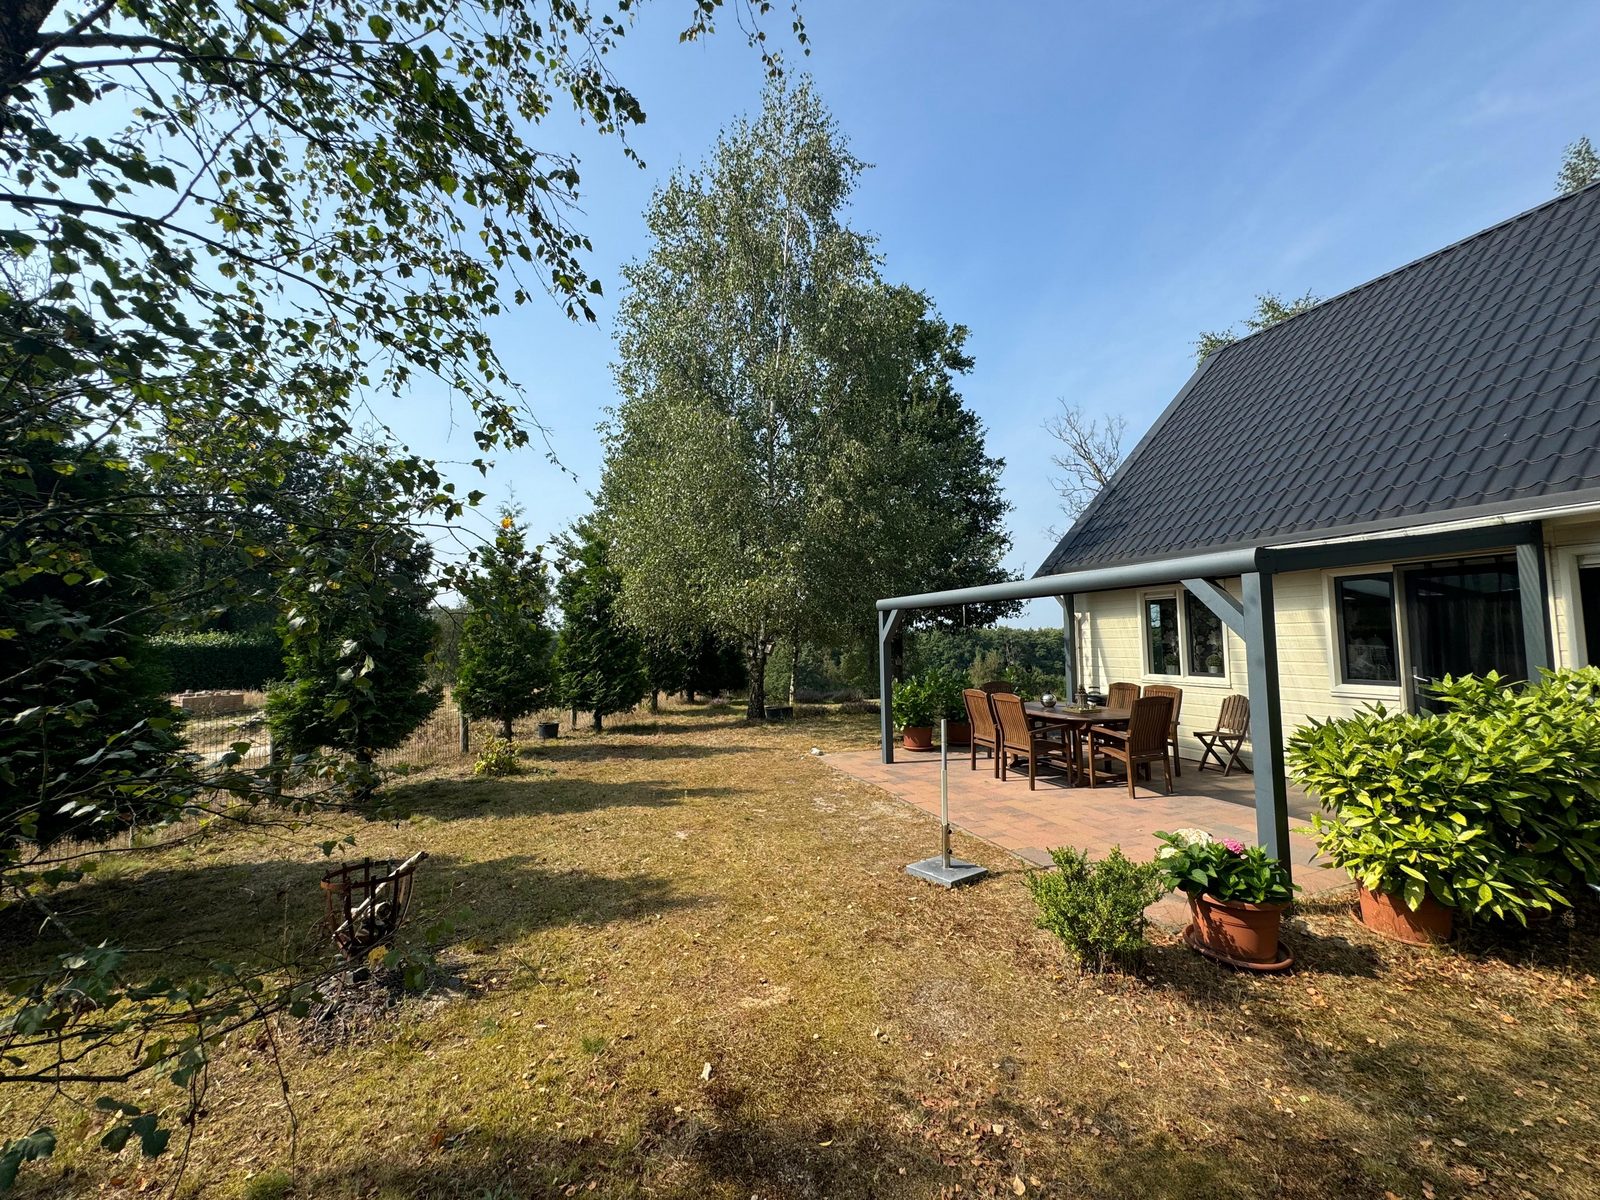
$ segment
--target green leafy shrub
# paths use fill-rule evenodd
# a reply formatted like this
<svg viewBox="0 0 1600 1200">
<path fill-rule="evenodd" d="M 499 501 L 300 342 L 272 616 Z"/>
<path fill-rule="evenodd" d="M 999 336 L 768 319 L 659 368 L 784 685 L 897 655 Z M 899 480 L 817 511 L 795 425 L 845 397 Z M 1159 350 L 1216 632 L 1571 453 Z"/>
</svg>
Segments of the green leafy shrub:
<svg viewBox="0 0 1600 1200">
<path fill-rule="evenodd" d="M 1222 901 L 1255 904 L 1286 903 L 1292 899 L 1295 888 L 1284 865 L 1259 846 L 1247 846 L 1233 838 L 1214 839 L 1202 829 L 1181 829 L 1172 833 L 1158 831 L 1156 836 L 1163 843 L 1155 858 L 1167 888 L 1180 890 L 1190 895 L 1205 894 Z"/>
<path fill-rule="evenodd" d="M 258 690 L 283 675 L 283 651 L 281 639 L 272 631 L 257 633 L 204 632 L 155 636 L 149 642 L 155 659 L 165 674 L 168 687 L 177 692 L 227 689 Z"/>
<path fill-rule="evenodd" d="M 934 725 L 940 710 L 940 702 L 937 688 L 929 674 L 925 673 L 895 683 L 893 692 L 892 709 L 894 722 L 898 728 L 922 728 Z"/>
<path fill-rule="evenodd" d="M 513 740 L 494 736 L 487 742 L 473 768 L 474 775 L 478 776 L 499 777 L 518 773 L 521 768 L 519 747 Z"/>
<path fill-rule="evenodd" d="M 1312 818 L 1323 853 L 1371 890 L 1399 897 L 1414 910 L 1426 894 L 1462 912 L 1525 921 L 1529 912 L 1569 904 L 1577 887 L 1600 878 L 1600 667 L 1546 673 L 1539 683 L 1511 689 L 1498 677 L 1447 679 L 1435 688 L 1447 710 L 1438 714 L 1392 714 L 1377 706 L 1351 717 L 1308 725 L 1290 738 L 1289 761 L 1296 780 L 1316 794 L 1324 811 Z"/>
<path fill-rule="evenodd" d="M 1038 924 L 1058 936 L 1081 969 L 1100 971 L 1136 966 L 1145 948 L 1145 909 L 1168 891 L 1160 869 L 1155 863 L 1136 863 L 1126 858 L 1117 846 L 1096 863 L 1085 853 L 1066 847 L 1049 851 L 1056 869 L 1032 872 L 1025 879 L 1039 909 Z"/>
<path fill-rule="evenodd" d="M 970 684 L 966 676 L 958 671 L 936 667 L 925 674 L 933 695 L 936 722 L 941 718 L 953 722 L 967 720 L 964 692 Z"/>
</svg>

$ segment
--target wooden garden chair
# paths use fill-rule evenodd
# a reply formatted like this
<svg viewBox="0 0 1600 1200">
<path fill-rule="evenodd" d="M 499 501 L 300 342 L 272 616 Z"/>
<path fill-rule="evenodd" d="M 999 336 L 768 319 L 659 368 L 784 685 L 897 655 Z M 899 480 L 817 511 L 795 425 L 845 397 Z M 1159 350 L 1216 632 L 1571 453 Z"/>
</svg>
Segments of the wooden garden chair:
<svg viewBox="0 0 1600 1200">
<path fill-rule="evenodd" d="M 992 693 L 989 698 L 994 708 L 1000 735 L 1000 777 L 1004 782 L 1008 777 L 1009 756 L 1013 754 L 1027 758 L 1029 788 L 1034 791 L 1039 761 L 1057 760 L 1070 765 L 1070 750 L 1062 729 L 1030 722 L 1020 697 L 1014 693 Z"/>
<path fill-rule="evenodd" d="M 970 768 L 976 771 L 976 755 L 980 746 L 988 751 L 993 772 L 997 777 L 1000 772 L 1000 747 L 997 724 L 990 702 L 990 694 L 980 688 L 967 688 L 963 694 L 967 716 L 971 729 L 970 752 Z"/>
<path fill-rule="evenodd" d="M 1178 732 L 1183 693 L 1181 688 L 1170 685 L 1153 684 L 1144 687 L 1143 692 L 1144 697 L 1161 696 L 1168 697 L 1172 703 L 1171 723 L 1169 733 L 1169 740 L 1173 770 L 1176 775 L 1181 776 L 1181 760 L 1178 749 Z"/>
<path fill-rule="evenodd" d="M 1111 683 L 1108 690 L 1106 707 L 1116 711 L 1130 711 L 1135 701 L 1140 698 L 1140 688 L 1137 684 L 1122 682 Z"/>
<path fill-rule="evenodd" d="M 1169 733 L 1171 722 L 1171 699 L 1165 695 L 1136 699 L 1131 706 L 1127 728 L 1123 730 L 1098 725 L 1090 727 L 1088 742 L 1089 786 L 1096 786 L 1095 764 L 1097 755 L 1122 762 L 1126 770 L 1129 798 L 1135 797 L 1137 770 L 1141 765 L 1160 761 L 1163 767 L 1168 795 L 1174 791 L 1169 748 Z"/>
<path fill-rule="evenodd" d="M 1232 694 L 1224 699 L 1220 709 L 1216 728 L 1209 731 L 1197 731 L 1195 736 L 1204 748 L 1197 770 L 1205 770 L 1209 759 L 1214 758 L 1226 777 L 1235 764 L 1246 770 L 1239 756 L 1243 743 L 1249 737 L 1250 717 L 1250 705 L 1247 696 Z M 1227 760 L 1223 759 L 1221 750 L 1227 750 Z"/>
</svg>

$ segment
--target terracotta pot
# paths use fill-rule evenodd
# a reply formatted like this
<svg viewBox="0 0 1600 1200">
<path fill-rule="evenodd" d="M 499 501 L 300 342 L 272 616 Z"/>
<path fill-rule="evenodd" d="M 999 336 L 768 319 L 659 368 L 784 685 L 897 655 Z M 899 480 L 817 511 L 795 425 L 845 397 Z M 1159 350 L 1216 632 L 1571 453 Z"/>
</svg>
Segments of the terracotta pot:
<svg viewBox="0 0 1600 1200">
<path fill-rule="evenodd" d="M 933 730 L 931 726 L 912 727 L 908 726 L 903 729 L 903 747 L 908 750 L 919 751 L 927 751 L 933 749 Z"/>
<path fill-rule="evenodd" d="M 970 744 L 971 736 L 971 727 L 969 722 L 963 721 L 959 722 L 946 722 L 946 738 L 949 746 L 966 746 Z"/>
<path fill-rule="evenodd" d="M 1283 960 L 1279 948 L 1279 934 L 1285 903 L 1257 904 L 1219 900 L 1209 895 L 1189 895 L 1195 940 L 1216 957 L 1244 964 L 1272 964 Z"/>
<path fill-rule="evenodd" d="M 1366 927 L 1382 936 L 1407 943 L 1425 945 L 1445 941 L 1450 937 L 1453 921 L 1453 911 L 1438 902 L 1430 895 L 1425 895 L 1420 907 L 1414 912 L 1408 908 L 1402 898 L 1372 892 L 1363 885 L 1359 887 L 1360 918 Z"/>
</svg>

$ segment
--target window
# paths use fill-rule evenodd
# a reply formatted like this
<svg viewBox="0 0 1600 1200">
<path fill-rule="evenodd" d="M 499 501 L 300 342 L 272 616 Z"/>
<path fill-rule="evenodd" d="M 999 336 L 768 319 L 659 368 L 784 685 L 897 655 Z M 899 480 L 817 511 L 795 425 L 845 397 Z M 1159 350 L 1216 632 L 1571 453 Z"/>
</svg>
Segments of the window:
<svg viewBox="0 0 1600 1200">
<path fill-rule="evenodd" d="M 1225 638 L 1223 623 L 1199 598 L 1182 590 L 1173 593 L 1145 595 L 1142 599 L 1145 610 L 1145 675 L 1154 676 L 1188 677 L 1198 679 L 1221 679 L 1227 677 Z"/>
<path fill-rule="evenodd" d="M 1342 682 L 1399 684 L 1399 661 L 1395 623 L 1393 574 L 1378 574 L 1340 577 L 1335 582 Z"/>
<path fill-rule="evenodd" d="M 1179 650 L 1180 638 L 1177 599 L 1172 596 L 1148 598 L 1147 602 L 1148 624 L 1148 673 L 1160 675 L 1182 675 Z"/>
<path fill-rule="evenodd" d="M 1185 605 L 1187 675 L 1219 678 L 1225 674 L 1224 642 L 1223 625 L 1219 617 L 1194 595 L 1185 592 Z"/>
</svg>

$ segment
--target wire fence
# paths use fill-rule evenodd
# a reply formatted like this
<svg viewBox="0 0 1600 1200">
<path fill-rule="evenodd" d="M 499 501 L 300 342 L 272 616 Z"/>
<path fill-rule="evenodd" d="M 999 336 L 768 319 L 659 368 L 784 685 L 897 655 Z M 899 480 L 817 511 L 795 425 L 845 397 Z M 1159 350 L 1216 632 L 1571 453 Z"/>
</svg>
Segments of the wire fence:
<svg viewBox="0 0 1600 1200">
<path fill-rule="evenodd" d="M 258 691 L 192 693 L 170 697 L 173 704 L 187 713 L 182 732 L 188 751 L 204 761 L 212 761 L 242 746 L 242 765 L 246 769 L 265 766 L 272 758 L 272 738 L 265 711 L 265 692 Z M 402 745 L 377 753 L 376 766 L 385 771 L 409 771 L 456 762 L 475 752 L 494 731 L 488 723 L 472 722 L 463 742 L 463 720 L 452 696 L 448 692 L 436 710 Z"/>
</svg>

